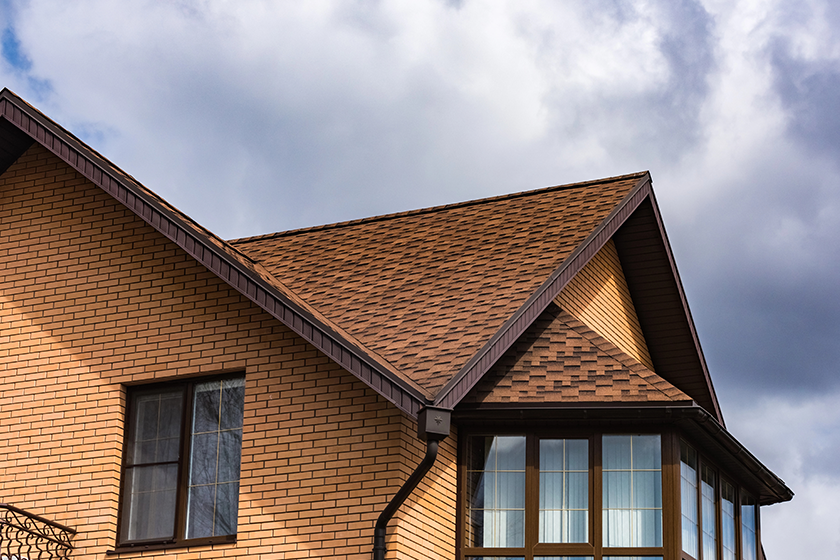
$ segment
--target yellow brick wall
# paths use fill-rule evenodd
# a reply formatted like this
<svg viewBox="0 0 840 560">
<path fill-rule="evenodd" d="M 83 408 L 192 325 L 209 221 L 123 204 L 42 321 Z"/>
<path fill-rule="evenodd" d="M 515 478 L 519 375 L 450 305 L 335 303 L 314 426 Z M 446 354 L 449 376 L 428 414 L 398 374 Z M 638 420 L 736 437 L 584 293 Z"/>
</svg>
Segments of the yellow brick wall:
<svg viewBox="0 0 840 560">
<path fill-rule="evenodd" d="M 572 280 L 555 299 L 556 304 L 653 371 L 653 365 L 626 282 L 614 242 L 610 240 Z"/>
<path fill-rule="evenodd" d="M 415 436 L 415 422 L 310 345 L 218 279 L 180 249 L 37 144 L 0 178 L 0 500 L 77 529 L 73 558 L 106 558 L 105 552 L 115 546 L 126 391 L 125 385 L 238 370 L 246 373 L 246 401 L 237 543 L 166 551 L 121 554 L 117 557 L 218 558 L 370 558 L 374 520 L 425 452 Z M 454 558 L 455 437 L 444 443 L 437 465 L 394 519 L 388 531 L 389 558 Z"/>
</svg>

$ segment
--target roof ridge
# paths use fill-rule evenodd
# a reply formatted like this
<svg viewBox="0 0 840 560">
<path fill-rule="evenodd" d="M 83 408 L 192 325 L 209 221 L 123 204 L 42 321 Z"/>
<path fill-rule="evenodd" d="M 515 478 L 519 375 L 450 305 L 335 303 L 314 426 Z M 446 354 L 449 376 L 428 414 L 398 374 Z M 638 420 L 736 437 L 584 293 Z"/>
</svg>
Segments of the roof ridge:
<svg viewBox="0 0 840 560">
<path fill-rule="evenodd" d="M 538 195 L 553 191 L 584 187 L 621 181 L 643 176 L 649 172 L 641 171 L 633 173 L 587 181 L 552 186 L 483 198 L 393 213 L 384 214 L 351 220 L 264 234 L 227 240 L 228 244 L 238 244 L 281 237 L 285 237 L 318 231 L 342 228 L 411 216 L 426 214 L 506 200 Z"/>
<path fill-rule="evenodd" d="M 688 400 L 692 400 L 688 395 L 653 371 L 629 354 L 561 307 L 557 305 L 559 312 L 556 316 L 561 321 L 570 329 L 578 333 L 627 369 L 631 375 L 635 375 L 647 385 L 659 392 L 671 400 L 676 396 L 681 395 L 685 396 Z M 664 382 L 679 394 L 672 395 L 662 389 L 659 382 Z M 638 370 L 640 369 L 649 374 L 644 376 Z M 650 380 L 650 376 L 655 377 L 656 384 Z"/>
</svg>

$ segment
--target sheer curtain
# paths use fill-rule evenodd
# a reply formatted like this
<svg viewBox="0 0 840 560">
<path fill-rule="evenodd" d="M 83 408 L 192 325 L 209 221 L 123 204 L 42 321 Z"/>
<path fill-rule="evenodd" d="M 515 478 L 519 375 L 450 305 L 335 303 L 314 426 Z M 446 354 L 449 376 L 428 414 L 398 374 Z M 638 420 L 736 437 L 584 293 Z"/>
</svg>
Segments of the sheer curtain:
<svg viewBox="0 0 840 560">
<path fill-rule="evenodd" d="M 540 457 L 539 504 L 539 542 L 550 543 L 582 543 L 588 541 L 589 452 L 587 439 L 542 439 L 539 446 Z"/>
<path fill-rule="evenodd" d="M 662 547 L 662 494 L 661 471 L 661 443 L 659 435 L 604 435 L 603 440 L 603 461 L 602 465 L 603 487 L 603 545 L 609 547 Z"/>
<path fill-rule="evenodd" d="M 469 546 L 482 547 L 524 547 L 525 487 L 525 436 L 489 436 L 470 438 L 468 465 L 468 515 L 469 523 L 467 539 Z"/>
</svg>

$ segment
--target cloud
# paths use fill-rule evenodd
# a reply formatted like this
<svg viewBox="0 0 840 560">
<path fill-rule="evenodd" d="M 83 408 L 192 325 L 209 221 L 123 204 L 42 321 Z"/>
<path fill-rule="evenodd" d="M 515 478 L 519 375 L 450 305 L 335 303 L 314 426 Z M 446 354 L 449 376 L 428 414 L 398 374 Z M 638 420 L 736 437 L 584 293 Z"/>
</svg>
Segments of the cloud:
<svg viewBox="0 0 840 560">
<path fill-rule="evenodd" d="M 35 0 L 0 4 L 5 27 L 0 79 L 186 213 L 224 237 L 238 237 L 649 169 L 728 425 L 798 492 L 794 504 L 770 508 L 764 535 L 772 558 L 787 546 L 777 535 L 797 534 L 796 545 L 836 550 L 830 505 L 840 498 L 830 465 L 836 464 L 836 419 L 827 396 L 839 392 L 840 336 L 840 119 L 837 114 L 840 79 L 840 4 L 823 0 L 723 0 L 421 1 L 275 3 L 258 0 L 137 2 Z"/>
<path fill-rule="evenodd" d="M 826 558 L 840 547 L 840 518 L 836 513 L 836 504 L 840 496 L 840 472 L 836 469 L 840 456 L 840 411 L 836 405 L 840 397 L 840 390 L 818 396 L 792 400 L 776 397 L 747 400 L 729 408 L 730 425 L 736 424 L 735 435 L 772 470 L 781 476 L 796 495 L 794 501 L 762 509 L 762 539 L 769 558 Z"/>
</svg>

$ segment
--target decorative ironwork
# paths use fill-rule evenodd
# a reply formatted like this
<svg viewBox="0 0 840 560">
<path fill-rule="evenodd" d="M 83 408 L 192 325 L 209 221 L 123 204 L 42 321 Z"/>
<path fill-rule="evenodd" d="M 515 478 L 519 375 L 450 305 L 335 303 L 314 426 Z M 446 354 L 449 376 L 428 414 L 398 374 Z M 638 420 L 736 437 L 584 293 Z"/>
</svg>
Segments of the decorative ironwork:
<svg viewBox="0 0 840 560">
<path fill-rule="evenodd" d="M 68 559 L 73 548 L 70 542 L 76 531 L 72 529 L 7 504 L 0 504 L 0 560 L 39 560 Z"/>
</svg>

